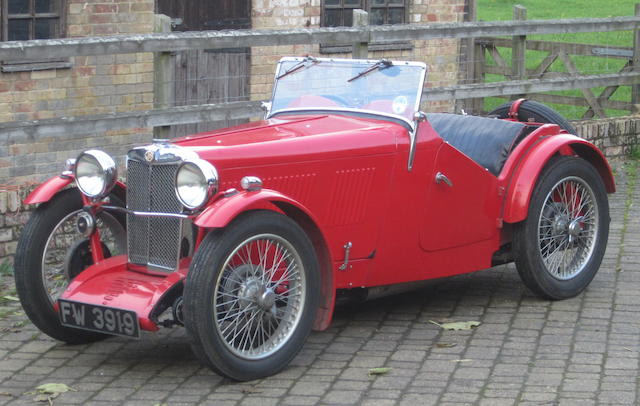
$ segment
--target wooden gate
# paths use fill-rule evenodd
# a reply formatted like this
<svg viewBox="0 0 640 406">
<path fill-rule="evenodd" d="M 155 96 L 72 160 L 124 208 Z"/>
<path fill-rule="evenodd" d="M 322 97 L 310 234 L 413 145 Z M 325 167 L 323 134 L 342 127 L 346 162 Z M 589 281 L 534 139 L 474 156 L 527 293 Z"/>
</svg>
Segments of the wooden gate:
<svg viewBox="0 0 640 406">
<path fill-rule="evenodd" d="M 176 106 L 249 100 L 250 48 L 230 48 L 218 50 L 191 50 L 175 52 L 173 56 L 173 71 L 171 75 L 174 84 L 172 105 Z M 158 0 L 158 12 L 172 17 L 172 27 L 174 31 L 189 31 L 235 29 L 247 29 L 251 27 L 250 11 L 251 1 L 245 0 Z M 172 126 L 170 134 L 172 138 L 242 123 L 248 120 L 225 120 Z"/>
</svg>

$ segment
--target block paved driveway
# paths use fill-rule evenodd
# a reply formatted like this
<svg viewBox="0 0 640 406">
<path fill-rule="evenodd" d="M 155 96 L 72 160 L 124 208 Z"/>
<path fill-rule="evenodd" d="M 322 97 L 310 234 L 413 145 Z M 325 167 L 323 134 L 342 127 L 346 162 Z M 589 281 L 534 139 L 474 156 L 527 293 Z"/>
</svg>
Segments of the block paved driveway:
<svg viewBox="0 0 640 406">
<path fill-rule="evenodd" d="M 640 302 L 640 189 L 634 171 L 617 168 L 618 193 L 611 197 L 612 224 L 608 248 L 602 268 L 586 292 L 576 298 L 558 302 L 539 300 L 524 289 L 512 265 L 437 282 L 419 291 L 361 304 L 340 307 L 329 330 L 312 334 L 301 353 L 282 374 L 250 383 L 233 383 L 200 366 L 191 353 L 181 328 L 144 336 L 139 342 L 116 338 L 89 345 L 67 346 L 51 340 L 27 322 L 14 303 L 5 301 L 0 328 L 0 404 L 34 404 L 33 395 L 24 393 L 43 383 L 65 383 L 77 391 L 64 393 L 52 401 L 58 405 L 105 405 L 122 403 L 129 405 L 271 405 L 354 404 L 375 405 L 476 404 L 480 405 L 639 404 Z M 471 331 L 444 331 L 428 321 L 479 321 L 483 324 Z M 390 367 L 388 374 L 370 377 L 368 370 L 375 367 Z M 5 291 L 11 288 L 9 278 L 4 277 Z"/>
</svg>

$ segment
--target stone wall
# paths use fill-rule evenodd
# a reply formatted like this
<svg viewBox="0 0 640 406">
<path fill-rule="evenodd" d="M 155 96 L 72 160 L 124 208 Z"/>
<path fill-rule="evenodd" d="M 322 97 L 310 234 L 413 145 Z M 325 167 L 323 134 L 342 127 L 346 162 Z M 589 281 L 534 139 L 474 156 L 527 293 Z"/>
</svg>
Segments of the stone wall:
<svg viewBox="0 0 640 406">
<path fill-rule="evenodd" d="M 69 58 L 70 68 L 0 73 L 0 122 L 31 120 L 148 109 L 153 107 L 153 54 L 137 54 L 107 55 Z M 150 129 L 134 129 L 103 134 L 89 134 L 71 139 L 46 138 L 25 144 L 0 145 L 0 184 L 21 185 L 27 182 L 41 180 L 60 170 L 62 164 L 68 158 L 77 156 L 82 150 L 96 147 L 121 156 L 132 144 L 150 140 Z M 151 33 L 154 29 L 154 0 L 67 0 L 66 37 L 77 37 L 139 33 Z"/>
<path fill-rule="evenodd" d="M 603 119 L 576 121 L 572 123 L 575 126 L 577 134 L 590 141 L 600 148 L 608 159 L 615 159 L 624 157 L 629 155 L 634 148 L 640 148 L 640 115 Z"/>
<path fill-rule="evenodd" d="M 431 41 L 412 41 L 413 45 L 412 49 L 377 51 L 369 51 L 369 58 L 374 59 L 387 58 L 400 60 L 423 61 L 429 66 L 426 84 L 427 87 L 451 86 L 457 84 L 458 71 L 459 39 L 440 39 Z M 321 0 L 253 0 L 252 28 L 259 29 L 318 28 L 321 23 Z M 253 47 L 250 90 L 252 100 L 264 100 L 270 98 L 276 62 L 283 56 L 304 56 L 310 54 L 315 56 L 351 58 L 351 53 L 331 54 L 321 54 L 319 44 L 266 47 Z M 409 23 L 448 22 L 463 22 L 465 0 L 412 0 L 409 6 Z M 453 112 L 454 103 L 448 101 L 426 103 L 423 108 L 428 111 Z"/>
</svg>

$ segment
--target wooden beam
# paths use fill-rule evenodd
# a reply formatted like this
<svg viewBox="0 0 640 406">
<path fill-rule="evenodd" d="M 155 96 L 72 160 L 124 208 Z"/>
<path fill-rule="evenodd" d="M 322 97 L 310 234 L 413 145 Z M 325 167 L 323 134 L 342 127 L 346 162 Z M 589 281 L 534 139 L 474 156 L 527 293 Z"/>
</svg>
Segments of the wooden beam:
<svg viewBox="0 0 640 406">
<path fill-rule="evenodd" d="M 598 101 L 591 89 L 587 88 L 582 88 L 581 90 L 585 98 L 589 104 L 591 108 L 599 118 L 606 118 L 606 114 L 604 110 Z M 578 71 L 576 66 L 571 59 L 566 53 L 560 53 L 559 57 L 563 62 L 569 73 L 575 76 L 579 76 L 580 72 Z"/>
<path fill-rule="evenodd" d="M 525 80 L 475 84 L 435 88 L 426 88 L 423 93 L 424 101 L 433 101 L 470 98 L 491 97 L 516 94 L 525 94 L 597 87 L 603 87 L 616 84 L 625 85 L 640 84 L 640 72 L 628 72 L 626 73 L 561 77 L 546 79 L 531 79 Z"/>
<path fill-rule="evenodd" d="M 58 58 L 76 56 L 149 52 L 176 51 L 191 49 L 215 49 L 260 46 L 271 46 L 301 44 L 370 42 L 387 40 L 392 41 L 427 40 L 442 38 L 467 38 L 505 35 L 552 34 L 633 30 L 640 22 L 640 16 L 629 16 L 625 17 L 547 20 L 475 22 L 419 24 L 407 24 L 372 26 L 366 28 L 342 27 L 305 28 L 283 30 L 254 30 L 175 32 L 162 34 L 124 35 L 97 37 L 53 39 L 25 41 L 12 41 L 0 43 L 0 60 Z"/>
<path fill-rule="evenodd" d="M 527 39 L 526 46 L 527 50 L 531 50 L 538 51 L 556 53 L 563 51 L 570 55 L 579 55 L 623 59 L 628 59 L 632 56 L 633 48 L 629 47 L 619 47 L 596 45 L 573 43 L 550 41 L 535 40 Z M 476 42 L 499 47 L 511 48 L 512 44 L 512 39 L 492 37 L 476 38 Z"/>
</svg>

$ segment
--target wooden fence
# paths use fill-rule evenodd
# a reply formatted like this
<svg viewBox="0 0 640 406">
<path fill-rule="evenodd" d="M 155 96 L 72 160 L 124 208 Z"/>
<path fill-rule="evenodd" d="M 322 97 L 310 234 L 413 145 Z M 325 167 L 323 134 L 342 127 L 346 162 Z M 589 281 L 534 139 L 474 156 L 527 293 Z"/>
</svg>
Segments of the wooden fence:
<svg viewBox="0 0 640 406">
<path fill-rule="evenodd" d="M 613 46 L 531 40 L 524 36 L 514 36 L 513 39 L 489 37 L 476 39 L 474 56 L 477 62 L 474 67 L 474 82 L 484 82 L 487 74 L 500 75 L 510 80 L 533 79 L 543 80 L 553 78 L 567 81 L 582 75 L 571 56 L 586 56 L 594 58 L 611 58 L 625 61 L 619 72 L 621 78 L 625 73 L 634 72 L 640 61 L 640 39 L 636 29 L 633 47 L 617 47 Z M 542 102 L 587 107 L 581 119 L 602 118 L 608 117 L 604 109 L 624 110 L 634 113 L 638 112 L 640 96 L 638 86 L 634 82 L 630 101 L 618 101 L 610 99 L 623 83 L 617 81 L 603 84 L 604 90 L 597 96 L 590 88 L 578 87 L 584 97 L 552 94 L 537 92 L 533 95 L 526 96 Z M 526 50 L 545 52 L 545 56 L 538 65 L 531 69 L 526 68 Z M 514 20 L 526 20 L 526 9 L 521 6 L 514 6 Z M 561 62 L 566 71 L 552 71 L 551 67 L 557 61 Z M 511 49 L 511 62 L 504 58 L 499 49 Z M 475 100 L 474 110 L 483 110 L 483 99 Z M 640 16 L 640 3 L 635 10 L 636 16 Z M 548 90 L 566 90 L 554 87 Z M 492 96 L 509 98 L 502 95 Z"/>
<path fill-rule="evenodd" d="M 420 24 L 279 30 L 257 30 L 178 32 L 140 35 L 124 35 L 90 38 L 79 38 L 7 42 L 0 43 L 0 60 L 25 59 L 147 52 L 157 53 L 193 49 L 209 49 L 300 44 L 355 43 L 358 54 L 363 56 L 367 43 L 379 41 L 431 40 L 441 38 L 483 38 L 495 36 L 512 36 L 514 41 L 522 41 L 525 35 L 634 30 L 638 39 L 640 30 L 640 15 L 627 17 L 545 20 Z M 0 142 L 13 143 L 45 137 L 67 137 L 75 135 L 130 128 L 153 127 L 221 120 L 251 118 L 261 115 L 260 102 L 233 102 L 229 103 L 160 108 L 144 111 L 60 118 L 34 121 L 0 123 Z M 633 98 L 638 101 L 638 90 L 640 86 L 640 71 L 632 64 L 629 70 L 615 74 L 577 75 L 566 78 L 551 77 L 539 79 L 522 79 L 522 74 L 514 75 L 514 80 L 495 83 L 479 83 L 446 87 L 424 88 L 426 100 L 474 99 L 492 96 L 514 95 L 544 92 L 552 90 L 585 89 L 601 86 L 633 85 Z M 636 45 L 632 62 L 640 62 Z"/>
</svg>

